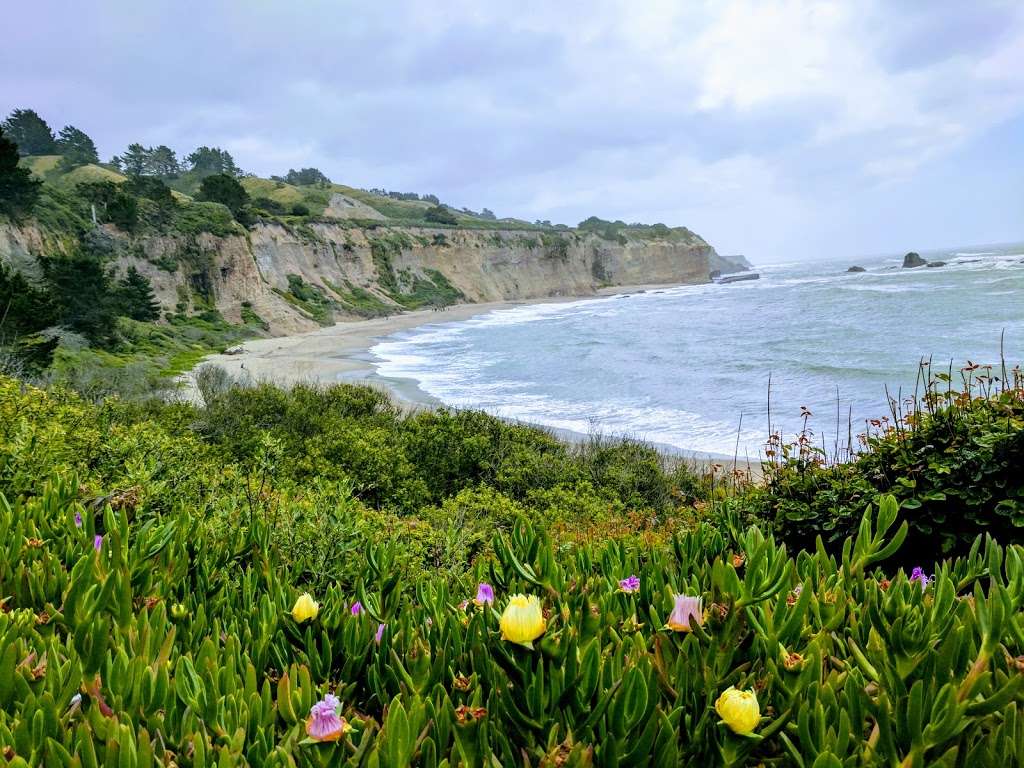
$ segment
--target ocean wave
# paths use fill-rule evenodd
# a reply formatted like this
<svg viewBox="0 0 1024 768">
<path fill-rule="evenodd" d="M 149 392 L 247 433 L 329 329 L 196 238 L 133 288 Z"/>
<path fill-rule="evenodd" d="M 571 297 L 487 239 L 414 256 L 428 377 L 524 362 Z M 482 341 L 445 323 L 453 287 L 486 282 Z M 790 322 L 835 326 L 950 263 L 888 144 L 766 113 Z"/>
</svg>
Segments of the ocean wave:
<svg viewBox="0 0 1024 768">
<path fill-rule="evenodd" d="M 880 259 L 865 263 L 873 271 L 852 277 L 834 265 L 799 265 L 769 270 L 761 280 L 727 286 L 698 284 L 644 292 L 511 307 L 486 312 L 463 321 L 433 323 L 379 340 L 370 351 L 380 377 L 415 381 L 424 392 L 452 407 L 478 408 L 503 417 L 586 434 L 593 431 L 642 439 L 681 450 L 732 455 L 741 410 L 744 414 L 740 453 L 757 457 L 766 421 L 765 382 L 772 373 L 772 415 L 788 437 L 799 429 L 799 406 L 806 405 L 822 418 L 823 432 L 835 431 L 836 385 L 842 389 L 843 433 L 848 405 L 853 402 L 853 424 L 885 414 L 884 386 L 913 382 L 918 354 L 935 348 L 956 359 L 989 354 L 1004 327 L 1011 346 L 1024 334 L 1024 290 L 1011 290 L 1024 275 L 1017 255 L 968 256 L 944 269 L 882 269 Z"/>
</svg>

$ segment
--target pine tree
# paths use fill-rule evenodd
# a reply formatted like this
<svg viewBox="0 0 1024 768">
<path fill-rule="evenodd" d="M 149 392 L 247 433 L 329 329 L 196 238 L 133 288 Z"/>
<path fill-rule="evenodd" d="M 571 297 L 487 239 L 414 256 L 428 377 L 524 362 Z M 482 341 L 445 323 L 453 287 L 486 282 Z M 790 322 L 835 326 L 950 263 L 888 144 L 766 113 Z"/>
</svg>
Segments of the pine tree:
<svg viewBox="0 0 1024 768">
<path fill-rule="evenodd" d="M 4 136 L 4 130 L 0 127 L 0 212 L 13 217 L 18 217 L 31 211 L 39 194 L 41 183 L 32 177 L 28 169 L 19 167 L 19 153 L 15 143 Z"/>
<path fill-rule="evenodd" d="M 201 146 L 185 158 L 192 171 L 201 176 L 216 174 L 223 174 L 234 177 L 243 175 L 241 170 L 237 166 L 229 152 L 221 149 Z"/>
<path fill-rule="evenodd" d="M 196 200 L 222 203 L 229 208 L 236 218 L 250 201 L 248 194 L 242 185 L 232 176 L 225 174 L 214 174 L 204 178 L 197 196 Z"/>
<path fill-rule="evenodd" d="M 160 145 L 154 149 L 149 150 L 149 169 L 152 174 L 160 178 L 167 179 L 172 179 L 177 178 L 180 173 L 180 166 L 175 151 L 164 145 Z"/>
<path fill-rule="evenodd" d="M 53 133 L 49 126 L 33 109 L 15 109 L 4 123 L 2 127 L 9 137 L 18 147 L 18 151 L 23 155 L 48 155 L 56 153 L 56 145 Z"/>
<path fill-rule="evenodd" d="M 161 306 L 155 295 L 150 281 L 132 266 L 118 284 L 118 290 L 123 314 L 135 320 L 146 322 L 159 319 Z"/>
<path fill-rule="evenodd" d="M 61 129 L 57 143 L 58 150 L 63 157 L 62 164 L 68 169 L 78 167 L 82 165 L 99 162 L 97 149 L 92 139 L 82 131 L 70 125 Z"/>
<path fill-rule="evenodd" d="M 141 176 L 146 174 L 148 170 L 150 149 L 148 150 L 138 143 L 132 143 L 128 147 L 124 154 L 118 158 L 121 167 L 126 175 L 133 176 Z"/>
</svg>

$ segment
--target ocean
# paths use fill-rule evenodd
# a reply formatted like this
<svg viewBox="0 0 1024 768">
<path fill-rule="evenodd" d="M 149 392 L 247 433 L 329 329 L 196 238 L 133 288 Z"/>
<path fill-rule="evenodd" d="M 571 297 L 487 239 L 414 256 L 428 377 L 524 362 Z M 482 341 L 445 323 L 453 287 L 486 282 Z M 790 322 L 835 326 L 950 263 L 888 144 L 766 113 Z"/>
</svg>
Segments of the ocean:
<svg viewBox="0 0 1024 768">
<path fill-rule="evenodd" d="M 771 424 L 792 440 L 802 426 L 801 408 L 809 409 L 814 441 L 830 453 L 865 428 L 866 420 L 889 415 L 888 398 L 913 394 L 921 360 L 930 358 L 933 370 L 958 369 L 969 361 L 1000 366 L 1000 337 L 1009 368 L 1024 359 L 1024 243 L 921 252 L 928 261 L 947 261 L 946 267 L 901 269 L 902 254 L 836 262 L 796 262 L 756 266 L 760 280 L 723 285 L 711 284 L 650 290 L 643 293 L 499 309 L 461 322 L 426 325 L 385 339 L 371 349 L 381 377 L 414 381 L 423 392 L 452 407 L 481 409 L 499 416 L 579 433 L 628 436 L 687 453 L 754 459 L 761 454 Z M 862 274 L 845 272 L 852 263 L 867 268 Z"/>
</svg>

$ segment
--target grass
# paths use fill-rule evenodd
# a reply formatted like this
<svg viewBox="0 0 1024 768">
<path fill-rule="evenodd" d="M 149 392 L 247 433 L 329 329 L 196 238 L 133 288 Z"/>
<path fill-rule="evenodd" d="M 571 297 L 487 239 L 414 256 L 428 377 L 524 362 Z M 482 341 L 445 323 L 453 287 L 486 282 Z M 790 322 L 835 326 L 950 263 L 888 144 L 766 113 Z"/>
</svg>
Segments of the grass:
<svg viewBox="0 0 1024 768">
<path fill-rule="evenodd" d="M 244 230 L 235 220 L 229 209 L 220 203 L 204 202 L 192 202 L 176 208 L 174 224 L 175 229 L 185 234 L 197 234 L 205 232 L 223 237 L 235 234 L 243 234 Z"/>
<path fill-rule="evenodd" d="M 127 177 L 115 171 L 93 164 L 89 164 L 75 168 L 59 177 L 59 183 L 67 187 L 89 182 L 110 181 L 116 183 L 121 183 L 127 181 Z"/>
<path fill-rule="evenodd" d="M 328 326 L 334 323 L 333 311 L 337 308 L 337 304 L 326 295 L 320 287 L 312 284 L 306 283 L 300 275 L 290 273 L 287 277 L 289 285 L 287 291 L 275 288 L 274 291 L 293 306 L 301 310 L 316 322 L 323 326 Z"/>
<path fill-rule="evenodd" d="M 242 179 L 242 184 L 252 199 L 267 198 L 282 204 L 289 211 L 293 205 L 302 203 L 308 207 L 311 216 L 321 216 L 328 205 L 332 193 L 330 189 L 323 189 L 315 186 L 301 187 L 262 178 L 251 177 Z"/>
<path fill-rule="evenodd" d="M 221 352 L 242 340 L 266 335 L 262 322 L 254 312 L 242 325 L 229 323 L 215 312 L 207 312 L 201 317 L 189 317 L 179 314 L 170 315 L 166 324 L 145 323 L 123 318 L 119 320 L 117 345 L 110 350 L 64 344 L 57 350 L 49 376 L 52 381 L 69 385 L 90 399 L 97 399 L 114 394 L 129 399 L 150 397 L 154 392 L 168 388 L 174 378 L 194 368 L 205 356 Z"/>
<path fill-rule="evenodd" d="M 344 309 L 358 316 L 367 318 L 384 317 L 394 314 L 398 308 L 384 301 L 379 297 L 365 289 L 346 281 L 344 288 L 328 282 L 328 286 L 339 298 L 341 304 Z"/>
</svg>

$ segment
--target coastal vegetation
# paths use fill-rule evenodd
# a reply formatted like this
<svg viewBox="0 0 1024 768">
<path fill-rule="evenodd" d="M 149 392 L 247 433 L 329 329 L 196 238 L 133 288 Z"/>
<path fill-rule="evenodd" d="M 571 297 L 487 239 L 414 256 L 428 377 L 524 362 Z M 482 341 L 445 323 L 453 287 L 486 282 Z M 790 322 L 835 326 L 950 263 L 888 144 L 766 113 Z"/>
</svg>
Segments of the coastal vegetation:
<svg viewBox="0 0 1024 768">
<path fill-rule="evenodd" d="M 246 299 L 233 323 L 218 310 L 217 297 L 238 264 L 213 261 L 217 237 L 245 247 L 259 221 L 316 243 L 325 260 L 356 260 L 354 244 L 316 240 L 336 194 L 372 218 L 331 222 L 362 241 L 372 282 L 312 281 L 287 267 L 272 297 L 313 322 L 451 304 L 466 297 L 439 268 L 409 269 L 401 255 L 418 244 L 445 252 L 470 229 L 485 229 L 495 249 L 516 242 L 561 269 L 580 237 L 615 245 L 644 239 L 702 245 L 689 229 L 588 218 L 576 231 L 444 206 L 436 196 L 343 187 L 311 167 L 266 180 L 245 175 L 223 148 L 201 147 L 180 159 L 171 148 L 136 144 L 102 165 L 88 136 L 70 126 L 56 133 L 32 110 L 17 110 L 0 134 L 0 189 L 5 227 L 30 220 L 40 245 L 0 271 L 0 766 L 450 766 L 774 765 L 825 768 L 866 765 L 967 767 L 1024 764 L 1024 381 L 1019 371 L 968 365 L 955 374 L 922 366 L 920 395 L 893 403 L 845 453 L 818 447 L 807 429 L 791 443 L 772 433 L 757 477 L 733 464 L 690 465 L 641 442 L 593 436 L 577 444 L 475 411 L 402 410 L 380 391 L 366 386 L 244 386 L 216 367 L 196 370 L 194 398 L 178 398 L 171 381 L 210 353 L 269 330 L 261 308 Z M 169 274 L 181 278 L 172 291 L 156 292 Z M 593 261 L 594 278 L 605 281 L 604 262 Z"/>
<path fill-rule="evenodd" d="M 795 506 L 795 493 L 775 482 L 756 488 L 674 465 L 641 443 L 597 440 L 571 447 L 542 431 L 471 412 L 400 413 L 382 393 L 364 386 L 243 388 L 213 369 L 199 376 L 201 404 L 110 399 L 94 405 L 63 389 L 44 390 L 0 378 L 0 600 L 0 764 L 11 765 L 726 765 L 1006 765 L 1023 760 L 1024 551 L 1015 537 L 977 536 L 957 558 L 908 559 L 905 547 L 921 524 L 906 493 L 865 492 L 852 534 L 804 549 L 760 510 Z M 899 445 L 909 451 L 947 419 L 974 420 L 976 443 L 998 442 L 1007 415 L 987 416 L 1021 398 L 1020 380 L 998 392 L 957 398 L 870 439 L 864 455 L 884 462 Z M 906 488 L 933 469 L 910 463 L 892 468 L 894 487 Z M 1016 497 L 1019 487 L 992 488 L 975 515 L 999 519 L 997 496 Z"/>
</svg>

